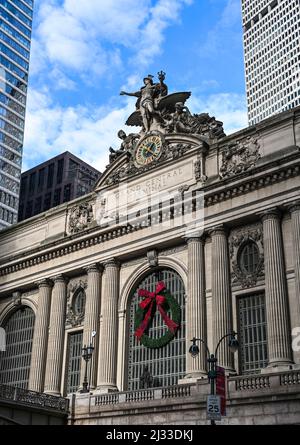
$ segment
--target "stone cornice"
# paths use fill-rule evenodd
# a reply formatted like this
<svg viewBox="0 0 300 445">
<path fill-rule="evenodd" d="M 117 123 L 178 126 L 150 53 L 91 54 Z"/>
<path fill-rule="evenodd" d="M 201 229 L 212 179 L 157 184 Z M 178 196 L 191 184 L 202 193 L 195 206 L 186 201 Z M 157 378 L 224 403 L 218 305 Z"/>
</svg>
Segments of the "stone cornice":
<svg viewBox="0 0 300 445">
<path fill-rule="evenodd" d="M 53 259 L 68 255 L 73 253 L 134 232 L 147 228 L 141 224 L 135 226 L 127 225 L 129 226 L 114 227 L 105 230 L 98 227 L 93 228 L 81 233 L 57 240 L 51 244 L 40 246 L 29 253 L 28 251 L 2 260 L 2 268 L 0 262 L 0 277 L 18 271 L 23 270 L 36 265 L 50 261 Z M 292 165 L 285 165 L 275 171 L 265 173 L 266 165 L 264 170 L 264 174 L 259 177 L 254 176 L 257 169 L 251 170 L 251 178 L 247 173 L 246 178 L 243 175 L 241 179 L 238 183 L 238 178 L 230 178 L 216 183 L 208 187 L 201 188 L 205 193 L 205 207 L 211 206 L 217 203 L 257 190 L 275 183 L 281 182 L 300 174 L 300 163 Z M 5 266 L 9 261 L 14 263 Z M 98 233 L 100 228 L 101 234 Z M 230 184 L 234 181 L 234 185 Z"/>
<path fill-rule="evenodd" d="M 223 187 L 215 191 L 211 190 L 212 186 L 202 189 L 205 193 L 205 207 L 207 207 L 226 200 L 266 187 L 275 183 L 281 182 L 292 177 L 298 176 L 300 173 L 300 163 L 297 165 L 287 166 L 272 172 L 265 172 L 265 174 L 259 177 L 254 177 L 255 169 L 252 170 L 251 179 L 248 175 L 239 182 L 232 185 L 229 183 L 237 180 L 235 178 L 231 178 L 230 182 L 227 184 L 228 179 L 223 181 Z M 220 187 L 221 183 L 218 183 L 213 185 Z"/>
</svg>

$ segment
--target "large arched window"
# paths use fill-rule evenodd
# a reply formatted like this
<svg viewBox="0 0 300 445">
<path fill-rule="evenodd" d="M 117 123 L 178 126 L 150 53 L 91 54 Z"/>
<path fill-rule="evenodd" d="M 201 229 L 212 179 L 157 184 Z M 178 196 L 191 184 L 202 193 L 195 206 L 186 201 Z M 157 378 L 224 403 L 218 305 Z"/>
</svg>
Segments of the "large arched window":
<svg viewBox="0 0 300 445">
<path fill-rule="evenodd" d="M 167 268 L 151 273 L 144 278 L 137 287 L 130 300 L 129 335 L 128 372 L 128 390 L 135 390 L 143 388 L 143 378 L 147 372 L 151 379 L 153 386 L 167 386 L 177 384 L 178 380 L 184 377 L 186 368 L 185 361 L 185 291 L 183 282 L 180 276 L 174 271 Z M 134 334 L 135 332 L 134 326 L 135 316 L 139 303 L 143 299 L 138 296 L 138 289 L 144 289 L 154 292 L 158 281 L 163 281 L 171 295 L 177 302 L 181 309 L 181 321 L 180 326 L 174 338 L 165 346 L 155 349 L 151 349 L 141 344 Z M 148 337 L 156 339 L 160 338 L 169 330 L 157 309 L 151 323 L 151 325 L 147 332 Z"/>
<path fill-rule="evenodd" d="M 32 309 L 28 307 L 22 307 L 12 314 L 4 326 L 6 333 L 6 352 L 1 353 L 0 370 L 0 381 L 2 384 L 13 385 L 22 388 L 27 389 L 29 380 L 33 335 L 34 331 L 35 315 Z"/>
</svg>

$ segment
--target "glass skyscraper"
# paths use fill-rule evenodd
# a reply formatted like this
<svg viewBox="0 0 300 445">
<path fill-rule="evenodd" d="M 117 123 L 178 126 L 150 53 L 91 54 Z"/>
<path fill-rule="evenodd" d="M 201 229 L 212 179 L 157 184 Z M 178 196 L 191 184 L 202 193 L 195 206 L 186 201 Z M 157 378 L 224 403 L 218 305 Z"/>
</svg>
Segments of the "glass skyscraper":
<svg viewBox="0 0 300 445">
<path fill-rule="evenodd" d="M 25 111 L 26 103 L 32 25 L 33 7 L 34 0 L 0 0 L 0 126 L 0 230 L 17 222 L 23 145 Z"/>
</svg>

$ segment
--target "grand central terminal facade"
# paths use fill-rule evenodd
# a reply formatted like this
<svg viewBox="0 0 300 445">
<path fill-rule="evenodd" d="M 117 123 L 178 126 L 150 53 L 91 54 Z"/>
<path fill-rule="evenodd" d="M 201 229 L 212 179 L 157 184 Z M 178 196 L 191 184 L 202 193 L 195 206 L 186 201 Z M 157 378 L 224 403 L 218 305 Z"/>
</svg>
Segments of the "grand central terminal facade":
<svg viewBox="0 0 300 445">
<path fill-rule="evenodd" d="M 227 415 L 221 423 L 246 424 L 271 423 L 300 423 L 300 307 L 300 109 L 296 108 L 229 136 L 224 135 L 222 123 L 207 114 L 193 114 L 185 104 L 191 94 L 186 92 L 170 94 L 164 82 L 164 73 L 159 73 L 159 82 L 155 84 L 151 75 L 145 78 L 143 87 L 137 93 L 124 93 L 138 98 L 135 111 L 126 123 L 142 129 L 137 133 L 118 132 L 122 142 L 119 150 L 110 149 L 110 162 L 92 193 L 31 218 L 0 233 L 0 326 L 6 330 L 7 348 L 1 355 L 0 384 L 4 387 L 16 386 L 32 392 L 70 399 L 69 424 L 206 424 L 206 399 L 210 389 L 207 377 L 207 348 L 213 352 L 221 337 L 237 332 L 239 350 L 233 355 L 225 341 L 219 345 L 217 361 L 227 374 Z M 200 339 L 198 356 L 193 357 L 188 353 L 194 337 Z M 91 345 L 93 350 L 88 363 L 82 357 L 82 348 Z M 82 391 L 85 381 L 89 391 Z"/>
</svg>

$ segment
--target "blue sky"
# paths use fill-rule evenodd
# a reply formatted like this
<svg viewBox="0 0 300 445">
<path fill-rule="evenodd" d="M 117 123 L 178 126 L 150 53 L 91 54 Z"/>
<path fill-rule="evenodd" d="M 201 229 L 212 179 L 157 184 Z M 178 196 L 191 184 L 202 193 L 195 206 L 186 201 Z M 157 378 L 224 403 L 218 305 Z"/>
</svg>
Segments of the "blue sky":
<svg viewBox="0 0 300 445">
<path fill-rule="evenodd" d="M 193 95 L 187 104 L 193 113 L 208 112 L 224 122 L 227 134 L 247 126 L 244 75 L 240 0 L 35 0 L 35 8 L 27 114 L 24 146 L 23 171 L 67 149 L 103 171 L 108 162 L 109 147 L 119 148 L 117 132 L 121 128 L 132 133 L 132 128 L 125 128 L 125 120 L 134 108 L 134 99 L 118 95 L 121 90 L 136 91 L 142 86 L 142 78 L 148 74 L 156 75 L 162 68 L 167 74 L 166 80 L 170 91 L 192 91 Z"/>
</svg>

